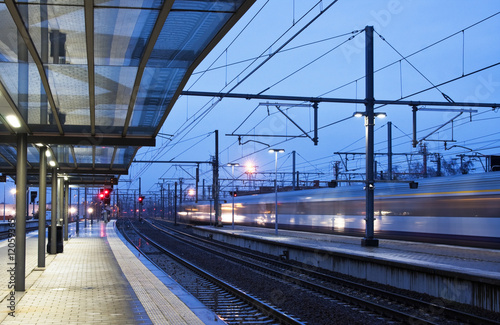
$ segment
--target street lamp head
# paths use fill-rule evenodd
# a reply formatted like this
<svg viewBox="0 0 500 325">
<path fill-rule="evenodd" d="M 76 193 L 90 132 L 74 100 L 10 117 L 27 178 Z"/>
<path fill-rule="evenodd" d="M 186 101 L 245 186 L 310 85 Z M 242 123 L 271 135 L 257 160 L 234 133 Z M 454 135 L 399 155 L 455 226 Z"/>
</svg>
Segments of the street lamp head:
<svg viewBox="0 0 500 325">
<path fill-rule="evenodd" d="M 239 166 L 239 163 L 228 163 L 227 166 Z"/>
<path fill-rule="evenodd" d="M 374 113 L 374 116 L 378 118 L 383 118 L 387 117 L 387 114 L 384 112 L 378 112 Z M 355 117 L 361 117 L 366 116 L 366 114 L 365 112 L 361 112 L 357 111 L 358 112 L 354 112 L 353 115 Z"/>
<path fill-rule="evenodd" d="M 282 153 L 286 151 L 283 149 L 269 149 L 268 152 L 270 153 L 274 153 L 278 152 L 276 153 Z"/>
</svg>

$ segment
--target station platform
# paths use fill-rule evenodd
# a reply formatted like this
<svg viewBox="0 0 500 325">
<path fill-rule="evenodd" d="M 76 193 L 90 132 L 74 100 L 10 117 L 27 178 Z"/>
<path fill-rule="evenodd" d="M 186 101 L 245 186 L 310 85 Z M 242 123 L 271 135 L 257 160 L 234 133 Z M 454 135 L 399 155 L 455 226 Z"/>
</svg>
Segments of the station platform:
<svg viewBox="0 0 500 325">
<path fill-rule="evenodd" d="M 286 259 L 295 260 L 317 267 L 363 279 L 404 289 L 428 294 L 432 296 L 471 305 L 500 313 L 500 251 L 498 250 L 379 239 L 379 247 L 365 247 L 361 245 L 361 238 L 355 237 L 298 231 L 280 230 L 275 235 L 275 229 L 256 227 L 235 226 L 234 230 L 230 224 L 224 227 L 194 226 L 195 233 L 217 240 L 260 251 Z"/>
<path fill-rule="evenodd" d="M 7 241 L 0 241 L 0 255 L 5 272 L 0 273 L 0 280 L 3 284 L 0 289 L 0 323 L 5 324 L 148 324 L 224 324 L 219 318 L 152 264 L 121 238 L 115 227 L 115 221 L 106 224 L 101 222 L 84 227 L 84 222 L 80 223 L 80 232 L 76 236 L 74 224 L 70 228 L 70 240 L 64 243 L 64 252 L 56 255 L 46 255 L 46 267 L 42 269 L 37 268 L 37 231 L 27 234 L 26 271 L 26 292 L 16 292 L 14 317 L 9 314 L 9 291 L 7 287 L 9 275 L 7 265 Z"/>
</svg>

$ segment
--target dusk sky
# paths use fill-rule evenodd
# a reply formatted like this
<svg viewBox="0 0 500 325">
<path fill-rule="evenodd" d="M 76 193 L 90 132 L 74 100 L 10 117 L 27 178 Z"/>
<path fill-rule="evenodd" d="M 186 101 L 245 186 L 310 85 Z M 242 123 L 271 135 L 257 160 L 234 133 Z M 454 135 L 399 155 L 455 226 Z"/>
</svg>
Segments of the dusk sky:
<svg viewBox="0 0 500 325">
<path fill-rule="evenodd" d="M 464 0 L 420 1 L 413 0 L 365 1 L 257 0 L 254 5 L 198 67 L 184 90 L 317 97 L 354 98 L 363 99 L 365 83 L 364 26 L 374 26 L 374 37 L 375 75 L 375 99 L 438 101 L 473 102 L 500 103 L 500 2 L 493 0 L 468 1 Z M 301 135 L 301 131 L 278 111 L 271 100 L 269 106 L 261 105 L 266 100 L 225 99 L 221 101 L 208 97 L 181 96 L 164 124 L 155 148 L 142 148 L 136 156 L 136 160 L 180 160 L 209 161 L 214 154 L 214 130 L 219 130 L 221 178 L 231 178 L 231 169 L 225 165 L 230 162 L 255 165 L 258 172 L 274 172 L 274 155 L 267 152 L 269 148 L 282 148 L 286 151 L 278 157 L 278 170 L 284 172 L 292 172 L 291 151 L 297 151 L 297 168 L 303 175 L 302 179 L 327 181 L 333 178 L 333 165 L 341 159 L 334 152 L 365 152 L 365 129 L 363 119 L 351 117 L 355 111 L 364 111 L 364 105 L 319 103 L 319 142 L 316 147 L 309 138 L 262 137 L 254 136 L 261 134 L 286 136 Z M 430 154 L 442 154 L 444 159 L 457 158 L 458 154 L 500 154 L 499 112 L 490 108 L 477 108 L 477 113 L 465 113 L 433 134 L 424 142 Z M 387 122 L 393 122 L 393 153 L 419 153 L 420 147 L 412 148 L 412 112 L 409 106 L 391 105 L 376 109 L 387 114 L 387 118 L 375 122 L 375 152 L 387 152 Z M 187 184 L 194 184 L 195 166 L 164 164 L 134 164 L 127 175 L 120 178 L 119 189 L 137 189 L 142 178 L 142 192 L 159 191 L 158 182 L 171 182 L 182 177 Z M 456 116 L 457 112 L 420 111 L 418 115 L 417 140 L 423 138 Z M 306 103 L 279 100 L 281 109 L 312 137 L 313 123 L 312 108 L 292 105 Z M 364 156 L 350 156 L 347 166 L 350 172 L 364 173 Z M 211 183 L 211 170 L 209 164 L 202 164 L 200 174 L 207 184 Z M 399 155 L 393 161 L 403 171 L 408 168 L 407 159 L 420 160 Z M 387 169 L 387 158 L 377 158 L 378 171 Z M 244 178 L 244 168 L 236 168 L 234 176 Z M 242 138 L 240 146 L 236 136 L 225 136 L 232 133 L 249 135 Z M 324 11 L 312 24 L 295 36 L 307 24 L 319 14 Z M 257 175 L 257 179 L 273 179 L 274 175 Z M 474 164 L 477 172 L 481 171 L 481 164 L 477 160 Z"/>
<path fill-rule="evenodd" d="M 375 27 L 375 69 L 382 69 L 375 74 L 375 99 L 446 101 L 443 94 L 455 102 L 500 102 L 500 44 L 500 4 L 496 1 L 414 1 L 410 0 L 378 1 L 339 1 L 329 7 L 332 1 L 258 1 L 236 26 L 197 68 L 184 90 L 315 97 L 364 98 L 364 33 L 359 33 L 367 24 Z M 157 148 L 143 148 L 137 156 L 137 160 L 185 160 L 208 161 L 214 154 L 214 130 L 219 129 L 220 163 L 238 162 L 242 165 L 252 162 L 259 172 L 274 172 L 274 155 L 268 153 L 267 147 L 284 148 L 286 152 L 278 157 L 279 171 L 291 172 L 291 151 L 297 150 L 297 171 L 324 174 L 307 176 L 309 180 L 318 179 L 325 181 L 333 178 L 333 163 L 341 159 L 332 152 L 364 152 L 364 120 L 351 117 L 354 111 L 364 111 L 364 105 L 319 103 L 319 143 L 316 147 L 309 138 L 280 138 L 244 136 L 239 146 L 238 138 L 227 134 L 298 135 L 302 133 L 272 105 L 264 106 L 265 100 L 226 99 L 219 102 L 211 97 L 180 96 L 161 132 L 175 136 L 157 139 Z M 444 141 L 425 141 L 429 153 L 440 153 L 447 160 L 463 153 L 499 154 L 498 112 L 480 107 L 476 114 L 464 113 L 451 123 L 430 136 L 429 140 L 450 140 L 445 151 Z M 375 121 L 375 152 L 387 152 L 387 121 L 393 122 L 393 151 L 400 153 L 419 152 L 411 146 L 412 128 L 412 112 L 409 106 L 392 105 L 377 109 L 387 113 L 387 119 Z M 130 172 L 131 188 L 137 188 L 138 177 L 142 178 L 142 189 L 157 190 L 158 177 L 167 178 L 166 183 L 180 177 L 189 183 L 190 174 L 194 176 L 194 167 L 187 166 L 134 164 Z M 459 113 L 423 111 L 418 113 L 418 141 Z M 281 107 L 306 133 L 313 130 L 312 108 L 292 106 L 295 102 L 285 102 L 291 105 Z M 364 172 L 364 158 L 357 155 L 348 165 L 349 170 Z M 201 165 L 202 177 L 210 184 L 211 174 L 208 165 Z M 296 33 L 319 14 L 321 10 L 327 10 L 301 33 L 290 41 Z M 407 169 L 407 157 L 394 157 L 394 163 Z M 225 167 L 220 171 L 221 178 L 231 178 L 231 168 Z M 387 168 L 386 159 L 381 158 L 377 168 L 382 171 Z M 242 167 L 234 172 L 238 178 L 245 172 Z M 286 46 L 268 60 L 269 55 L 281 48 L 287 42 Z M 347 118 L 347 120 L 327 127 L 321 127 Z M 476 161 L 475 166 L 480 171 L 481 165 Z M 273 176 L 257 176 L 261 179 Z M 476 71 L 494 65 L 480 72 Z M 453 145 L 462 146 L 449 149 Z"/>
</svg>

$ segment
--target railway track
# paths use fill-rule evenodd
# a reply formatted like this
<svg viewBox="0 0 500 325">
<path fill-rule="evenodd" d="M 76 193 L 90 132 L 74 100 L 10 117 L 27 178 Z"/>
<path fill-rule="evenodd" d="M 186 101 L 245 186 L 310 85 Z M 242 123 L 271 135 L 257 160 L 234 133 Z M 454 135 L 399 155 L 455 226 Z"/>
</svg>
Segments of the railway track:
<svg viewBox="0 0 500 325">
<path fill-rule="evenodd" d="M 459 323 L 476 324 L 499 324 L 499 322 L 438 304 L 427 302 L 417 299 L 337 277 L 304 267 L 294 265 L 258 254 L 222 243 L 218 243 L 212 240 L 190 235 L 171 228 L 160 227 L 156 224 L 152 224 L 148 221 L 151 227 L 188 244 L 204 250 L 258 271 L 289 282 L 328 297 L 333 298 L 348 304 L 403 323 L 434 324 L 455 324 Z"/>
<path fill-rule="evenodd" d="M 161 254 L 168 257 L 171 261 L 165 262 L 170 264 L 172 270 L 172 262 L 178 265 L 174 268 L 174 272 L 179 273 L 183 273 L 182 280 L 177 282 L 195 296 L 206 306 L 211 309 L 228 324 L 304 324 L 292 317 L 227 283 L 187 261 L 139 231 L 135 226 L 130 223 L 131 227 L 121 227 L 122 233 L 128 241 L 147 256 L 154 254 Z M 146 251 L 137 245 L 137 238 L 145 239 L 149 252 Z M 153 246 L 156 251 L 151 251 L 151 247 L 148 246 Z M 142 241 L 141 246 L 146 245 Z"/>
</svg>

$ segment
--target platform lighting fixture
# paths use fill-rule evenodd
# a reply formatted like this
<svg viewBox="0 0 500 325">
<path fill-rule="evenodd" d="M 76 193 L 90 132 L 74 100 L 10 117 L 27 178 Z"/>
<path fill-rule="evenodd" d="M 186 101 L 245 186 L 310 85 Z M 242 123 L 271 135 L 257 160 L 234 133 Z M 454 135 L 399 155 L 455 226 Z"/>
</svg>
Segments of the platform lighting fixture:
<svg viewBox="0 0 500 325">
<path fill-rule="evenodd" d="M 234 168 L 235 166 L 239 166 L 239 163 L 228 163 L 227 166 L 231 166 L 232 168 L 232 184 L 233 189 L 231 197 L 232 195 L 232 229 L 234 230 L 235 225 L 234 222 L 234 203 L 235 183 L 234 172 Z"/>
<path fill-rule="evenodd" d="M 47 158 L 48 157 L 51 157 L 51 153 L 50 150 L 46 150 L 45 154 Z"/>
<path fill-rule="evenodd" d="M 375 115 L 374 116 L 378 118 L 383 118 L 387 117 L 387 114 L 384 112 L 377 112 L 373 114 Z M 366 116 L 366 113 L 364 112 L 357 111 L 353 113 L 354 118 L 355 117 L 361 117 Z"/>
<path fill-rule="evenodd" d="M 41 143 L 36 143 L 35 145 L 38 147 L 44 147 L 45 145 Z"/>
<path fill-rule="evenodd" d="M 55 161 L 51 160 L 50 162 L 49 160 L 49 164 L 51 167 L 55 167 L 56 165 Z"/>
<path fill-rule="evenodd" d="M 277 157 L 278 153 L 283 153 L 286 151 L 283 149 L 269 149 L 268 153 L 274 153 L 275 155 L 275 235 L 278 235 L 278 200 L 277 181 Z"/>
<path fill-rule="evenodd" d="M 21 126 L 21 125 L 20 121 L 18 117 L 14 115 L 7 115 L 6 118 L 7 121 L 11 127 L 16 128 L 20 128 Z"/>
</svg>

